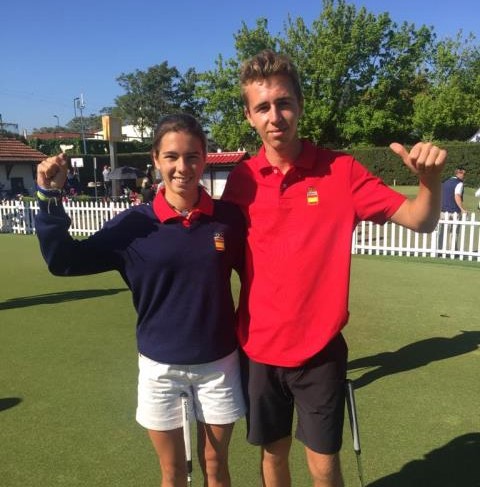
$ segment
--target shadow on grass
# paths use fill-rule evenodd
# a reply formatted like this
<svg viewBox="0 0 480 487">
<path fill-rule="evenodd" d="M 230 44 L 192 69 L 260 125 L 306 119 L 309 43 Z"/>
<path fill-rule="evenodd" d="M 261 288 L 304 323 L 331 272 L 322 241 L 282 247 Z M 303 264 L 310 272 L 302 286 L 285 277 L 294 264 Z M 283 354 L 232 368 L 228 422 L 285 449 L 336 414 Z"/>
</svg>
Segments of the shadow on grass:
<svg viewBox="0 0 480 487">
<path fill-rule="evenodd" d="M 117 289 L 102 289 L 71 291 L 20 297 L 8 300 L 0 303 L 0 310 L 3 310 L 33 306 L 44 304 L 55 304 L 63 302 L 94 298 L 104 296 L 112 295 L 127 291 L 127 288 L 119 288 Z"/>
<path fill-rule="evenodd" d="M 398 472 L 387 476 L 368 484 L 369 487 L 480 487 L 480 433 L 468 433 L 454 439 L 445 445 L 426 454 L 423 459 L 413 461 L 407 464 Z"/>
<path fill-rule="evenodd" d="M 435 337 L 413 343 L 405 346 L 394 352 L 385 352 L 374 355 L 353 360 L 348 363 L 348 370 L 376 367 L 374 370 L 367 371 L 360 377 L 353 380 L 354 386 L 357 389 L 367 385 L 382 377 L 417 368 L 424 366 L 434 361 L 442 360 L 471 352 L 477 350 L 480 340 L 480 331 L 461 331 L 461 333 L 451 338 L 439 337 Z"/>
<path fill-rule="evenodd" d="M 21 398 L 13 397 L 8 397 L 4 398 L 0 398 L 0 412 L 11 408 L 18 405 L 22 400 Z"/>
</svg>

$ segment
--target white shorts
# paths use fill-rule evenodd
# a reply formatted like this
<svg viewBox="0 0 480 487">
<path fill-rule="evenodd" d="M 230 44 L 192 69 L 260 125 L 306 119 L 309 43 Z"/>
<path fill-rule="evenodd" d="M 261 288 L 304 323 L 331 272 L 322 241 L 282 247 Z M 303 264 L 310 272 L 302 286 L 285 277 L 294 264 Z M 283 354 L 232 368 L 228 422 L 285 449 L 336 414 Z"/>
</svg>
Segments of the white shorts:
<svg viewBox="0 0 480 487">
<path fill-rule="evenodd" d="M 204 423 L 220 425 L 232 423 L 245 415 L 246 407 L 242 389 L 238 351 L 237 350 L 223 358 L 210 363 L 190 365 L 176 365 L 159 363 L 139 354 L 138 402 L 136 416 L 137 423 L 150 430 L 167 431 L 182 427 L 181 393 L 186 392 L 189 397 L 190 412 L 189 417 L 194 418 Z"/>
</svg>

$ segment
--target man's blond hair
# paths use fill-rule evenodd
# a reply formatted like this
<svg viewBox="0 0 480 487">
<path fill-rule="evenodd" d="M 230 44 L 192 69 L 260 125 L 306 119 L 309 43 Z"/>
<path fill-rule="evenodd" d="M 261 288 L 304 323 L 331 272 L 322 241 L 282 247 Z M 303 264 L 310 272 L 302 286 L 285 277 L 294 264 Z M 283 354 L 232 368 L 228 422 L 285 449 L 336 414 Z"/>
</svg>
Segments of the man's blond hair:
<svg viewBox="0 0 480 487">
<path fill-rule="evenodd" d="M 286 55 L 274 52 L 273 50 L 265 49 L 243 63 L 241 68 L 240 77 L 241 93 L 245 105 L 248 109 L 248 100 L 245 93 L 245 86 L 255 81 L 261 81 L 275 75 L 283 75 L 287 77 L 291 80 L 295 94 L 301 106 L 303 103 L 303 96 L 299 76 L 296 68 L 291 59 Z"/>
</svg>

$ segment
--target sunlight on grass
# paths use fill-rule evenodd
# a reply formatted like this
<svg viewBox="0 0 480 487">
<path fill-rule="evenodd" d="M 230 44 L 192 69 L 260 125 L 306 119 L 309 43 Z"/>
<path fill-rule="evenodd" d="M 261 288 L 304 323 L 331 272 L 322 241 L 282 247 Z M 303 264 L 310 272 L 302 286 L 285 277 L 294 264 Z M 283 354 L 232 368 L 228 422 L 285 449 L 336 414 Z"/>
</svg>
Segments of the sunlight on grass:
<svg viewBox="0 0 480 487">
<path fill-rule="evenodd" d="M 159 485 L 157 461 L 145 432 L 135 421 L 136 379 L 135 315 L 128 290 L 116 272 L 87 277 L 60 278 L 49 275 L 41 258 L 35 237 L 0 235 L 3 285 L 0 290 L 1 323 L 0 328 L 1 366 L 0 413 L 2 432 L 1 484 L 9 487 L 68 486 L 137 487 Z M 444 487 L 474 485 L 478 480 L 478 455 L 480 444 L 478 429 L 478 391 L 480 330 L 475 311 L 478 307 L 478 265 L 410 258 L 354 256 L 352 264 L 351 319 L 345 330 L 350 352 L 349 377 L 355 382 L 362 443 L 362 458 L 366 483 L 370 487 L 426 486 Z M 231 450 L 231 471 L 234 486 L 258 486 L 258 450 L 244 441 L 245 421 L 240 421 L 235 428 Z M 346 423 L 342 456 L 346 487 L 359 485 L 349 428 Z M 294 486 L 310 487 L 302 446 L 294 440 L 291 458 Z M 194 468 L 195 485 L 201 485 L 197 462 Z M 234 276 L 233 287 L 238 294 L 238 278 Z"/>
</svg>

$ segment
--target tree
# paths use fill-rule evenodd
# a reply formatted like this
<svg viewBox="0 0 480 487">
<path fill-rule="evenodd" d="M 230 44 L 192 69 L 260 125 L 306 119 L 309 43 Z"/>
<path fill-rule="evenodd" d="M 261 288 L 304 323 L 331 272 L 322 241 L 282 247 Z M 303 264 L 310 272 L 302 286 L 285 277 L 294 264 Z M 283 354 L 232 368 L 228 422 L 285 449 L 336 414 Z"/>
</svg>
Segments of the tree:
<svg viewBox="0 0 480 487">
<path fill-rule="evenodd" d="M 239 82 L 239 73 L 241 61 L 253 55 L 260 50 L 266 48 L 275 48 L 277 41 L 267 32 L 268 23 L 265 18 L 259 18 L 256 23 L 256 27 L 250 31 L 244 22 L 239 32 L 234 36 L 237 58 L 225 61 L 220 55 L 215 62 L 216 69 L 200 74 L 201 82 L 197 89 L 197 96 L 204 100 L 204 110 L 209 119 L 209 126 L 212 137 L 223 150 L 231 150 L 244 149 L 254 151 L 259 144 L 259 140 L 255 132 L 245 120 Z"/>
<path fill-rule="evenodd" d="M 189 68 L 184 75 L 180 77 L 177 88 L 177 102 L 180 106 L 181 110 L 194 116 L 204 125 L 206 122 L 206 118 L 203 112 L 205 103 L 205 101 L 195 95 L 200 79 L 194 68 Z"/>
<path fill-rule="evenodd" d="M 383 144 L 393 138 L 406 139 L 411 132 L 411 118 L 413 111 L 413 98 L 424 88 L 425 78 L 422 73 L 429 56 L 433 33 L 430 28 L 404 24 L 399 28 L 386 13 L 376 16 L 341 0 L 324 0 L 321 15 L 308 27 L 302 18 L 288 18 L 282 35 L 273 36 L 269 33 L 267 19 L 259 19 L 252 30 L 244 24 L 235 36 L 236 58 L 228 60 L 218 59 L 215 70 L 205 73 L 202 78 L 204 85 L 201 93 L 206 101 L 205 109 L 211 118 L 212 130 L 220 144 L 229 148 L 258 145 L 258 141 L 244 120 L 238 84 L 238 73 L 241 62 L 264 48 L 278 49 L 290 55 L 299 70 L 305 99 L 305 109 L 299 125 L 299 134 L 317 143 L 339 147 L 355 143 Z"/>
<path fill-rule="evenodd" d="M 65 127 L 53 126 L 43 126 L 45 127 L 35 128 L 31 131 L 33 136 L 35 133 L 54 133 L 65 132 L 66 128 Z"/>
<path fill-rule="evenodd" d="M 413 126 L 419 136 L 429 139 L 458 140 L 464 140 L 470 137 L 478 128 L 480 124 L 480 48 L 473 43 L 475 39 L 472 35 L 464 38 L 460 31 L 454 39 L 448 38 L 438 43 L 432 61 L 432 68 L 429 74 L 429 83 L 425 90 L 416 96 L 414 105 Z"/>
<path fill-rule="evenodd" d="M 117 80 L 126 93 L 116 98 L 116 109 L 124 120 L 139 127 L 142 132 L 147 128 L 154 129 L 162 116 L 179 111 L 185 111 L 201 119 L 204 101 L 195 97 L 196 87 L 199 81 L 197 73 L 192 67 L 182 76 L 176 67 L 169 67 L 165 60 L 162 64 L 152 66 L 145 71 L 137 70 L 133 73 L 121 74 Z"/>
<path fill-rule="evenodd" d="M 91 114 L 83 117 L 75 117 L 66 124 L 68 130 L 81 133 L 83 128 L 84 132 L 94 132 L 102 130 L 102 126 L 101 115 Z"/>
<path fill-rule="evenodd" d="M 395 137 L 403 140 L 410 131 L 409 118 L 412 112 L 413 97 L 421 87 L 421 77 L 422 67 L 428 57 L 433 34 L 430 28 L 423 26 L 418 29 L 406 23 L 399 27 L 391 20 L 387 12 L 375 16 L 362 8 L 358 10 L 344 1 L 324 0 L 322 13 L 309 30 L 301 19 L 289 20 L 286 39 L 280 43 L 296 62 L 303 80 L 305 96 L 305 114 L 301 122 L 300 131 L 318 143 L 341 146 L 357 143 L 384 144 Z"/>
<path fill-rule="evenodd" d="M 153 129 L 161 117 L 172 112 L 177 107 L 174 98 L 174 87 L 179 75 L 178 70 L 174 67 L 169 67 L 167 61 L 161 64 L 153 66 L 144 71 L 137 70 L 133 73 L 125 74 L 120 75 L 117 80 L 127 93 L 116 98 L 116 104 L 128 118 L 129 122 L 139 127 L 142 133 L 145 128 Z"/>
</svg>

